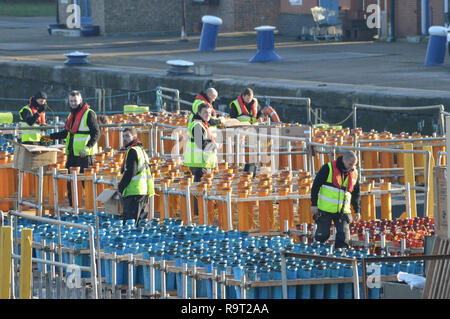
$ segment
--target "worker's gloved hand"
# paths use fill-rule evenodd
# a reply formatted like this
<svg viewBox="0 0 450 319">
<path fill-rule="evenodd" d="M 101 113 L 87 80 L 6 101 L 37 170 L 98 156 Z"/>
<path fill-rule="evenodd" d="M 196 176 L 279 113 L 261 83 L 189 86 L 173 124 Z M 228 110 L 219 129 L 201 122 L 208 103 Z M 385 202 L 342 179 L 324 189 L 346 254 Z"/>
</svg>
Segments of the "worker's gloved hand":
<svg viewBox="0 0 450 319">
<path fill-rule="evenodd" d="M 361 216 L 361 214 L 359 213 L 355 213 L 355 222 L 358 222 L 360 220 Z"/>
<path fill-rule="evenodd" d="M 222 116 L 220 117 L 218 117 L 218 119 L 220 122 L 221 123 L 216 126 L 220 129 L 226 128 L 225 127 L 225 125 L 224 125 L 226 121 L 226 119 Z"/>
<path fill-rule="evenodd" d="M 53 139 L 48 135 L 42 135 L 40 139 L 40 142 L 43 143 L 47 143 L 52 141 Z"/>
<path fill-rule="evenodd" d="M 79 155 L 82 158 L 86 157 L 86 156 L 90 149 L 89 147 L 85 146 L 86 147 L 82 147 L 84 148 L 80 150 Z"/>
<path fill-rule="evenodd" d="M 311 206 L 311 212 L 313 215 L 313 220 L 316 222 L 318 222 L 318 220 L 321 214 L 320 214 L 317 206 Z"/>
</svg>

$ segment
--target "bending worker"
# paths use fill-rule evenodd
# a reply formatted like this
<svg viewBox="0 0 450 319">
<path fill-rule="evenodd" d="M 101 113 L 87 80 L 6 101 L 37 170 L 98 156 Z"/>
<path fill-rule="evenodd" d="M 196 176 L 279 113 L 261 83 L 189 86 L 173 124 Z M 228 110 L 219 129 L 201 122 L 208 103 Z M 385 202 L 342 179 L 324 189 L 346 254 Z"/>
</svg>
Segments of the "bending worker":
<svg viewBox="0 0 450 319">
<path fill-rule="evenodd" d="M 359 208 L 360 190 L 355 167 L 357 163 L 357 155 L 352 151 L 346 151 L 342 156 L 335 160 L 322 166 L 315 178 L 313 184 L 311 191 L 311 211 L 313 214 L 313 218 L 317 225 L 317 229 L 315 235 L 315 240 L 323 243 L 329 239 L 331 222 L 333 222 L 336 229 L 335 248 L 347 248 L 350 237 L 349 225 L 352 221 L 352 217 L 350 203 L 353 207 L 356 221 L 360 219 Z"/>
<path fill-rule="evenodd" d="M 254 91 L 250 88 L 246 88 L 243 92 L 237 99 L 233 100 L 230 104 L 230 117 L 238 119 L 241 122 L 247 122 L 251 124 L 259 123 L 263 122 L 265 118 L 270 118 L 272 122 L 281 122 L 275 110 L 271 106 L 267 105 L 261 110 L 259 110 L 259 105 L 258 100 L 254 96 Z"/>
<path fill-rule="evenodd" d="M 67 156 L 67 161 L 65 166 L 68 170 L 72 167 L 80 167 L 80 173 L 84 173 L 84 169 L 94 164 L 93 156 L 97 153 L 97 142 L 100 136 L 100 131 L 95 112 L 91 109 L 89 105 L 83 102 L 81 94 L 78 90 L 70 92 L 68 100 L 71 111 L 67 118 L 64 130 L 49 135 L 52 140 L 59 139 L 65 139 L 65 152 Z M 72 205 L 72 193 L 69 181 L 68 183 L 68 196 L 70 205 Z"/>
<path fill-rule="evenodd" d="M 263 115 L 261 111 L 258 111 L 258 102 L 256 98 L 254 98 L 254 94 L 252 88 L 246 88 L 241 95 L 239 95 L 237 99 L 233 100 L 230 104 L 230 117 L 238 119 L 241 122 L 247 122 L 251 124 L 258 122 L 262 122 L 263 119 L 262 116 Z"/>
<path fill-rule="evenodd" d="M 190 168 L 191 173 L 194 177 L 194 182 L 199 182 L 204 173 L 208 173 L 215 167 L 216 161 L 216 154 L 217 146 L 215 143 L 214 136 L 210 133 L 209 121 L 211 117 L 212 108 L 208 104 L 204 103 L 198 106 L 198 113 L 194 116 L 192 121 L 188 125 L 188 132 L 189 136 L 184 155 L 184 165 Z"/>
<path fill-rule="evenodd" d="M 41 125 L 46 125 L 46 116 L 45 112 L 47 108 L 47 93 L 40 91 L 33 96 L 29 99 L 28 105 L 23 106 L 19 112 L 20 120 L 20 124 L 22 127 L 31 128 L 26 130 L 22 130 L 21 135 L 22 133 L 21 142 L 24 144 L 30 144 L 39 145 L 41 140 L 42 135 L 42 131 L 35 128 Z"/>
<path fill-rule="evenodd" d="M 224 119 L 216 118 L 216 112 L 213 107 L 213 105 L 218 96 L 218 91 L 213 88 L 207 88 L 206 90 L 201 92 L 196 96 L 194 101 L 192 105 L 192 113 L 190 114 L 189 121 L 190 123 L 193 119 L 199 112 L 199 106 L 204 103 L 208 105 L 211 109 L 211 117 L 209 121 L 209 126 L 216 126 L 222 123 Z"/>
<path fill-rule="evenodd" d="M 118 189 L 123 199 L 123 217 L 124 221 L 131 219 L 135 220 L 137 226 L 140 219 L 145 219 L 148 213 L 148 207 L 149 197 L 154 195 L 154 187 L 150 169 L 148 156 L 143 147 L 143 144 L 138 140 L 136 128 L 132 127 L 126 127 L 123 132 L 122 135 L 126 150 L 126 154 L 121 168 L 122 178 L 118 185 Z"/>
</svg>

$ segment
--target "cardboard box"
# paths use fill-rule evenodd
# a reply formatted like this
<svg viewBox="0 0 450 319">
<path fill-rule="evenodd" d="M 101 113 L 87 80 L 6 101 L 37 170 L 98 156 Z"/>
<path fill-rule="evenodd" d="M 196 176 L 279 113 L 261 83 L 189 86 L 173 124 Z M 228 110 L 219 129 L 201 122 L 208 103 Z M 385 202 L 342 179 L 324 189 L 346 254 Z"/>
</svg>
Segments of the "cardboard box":
<svg viewBox="0 0 450 319">
<path fill-rule="evenodd" d="M 448 223 L 447 200 L 447 176 L 446 167 L 442 166 L 434 167 L 433 171 L 434 181 L 434 207 L 435 229 L 435 234 L 443 237 L 448 238 Z"/>
<path fill-rule="evenodd" d="M 118 191 L 113 189 L 106 189 L 97 197 L 97 201 L 101 201 L 103 203 L 103 207 L 106 213 L 113 215 L 122 215 L 123 211 L 123 209 L 122 200 Z"/>
<path fill-rule="evenodd" d="M 13 168 L 26 171 L 32 171 L 37 169 L 42 166 L 46 166 L 57 162 L 57 153 L 61 151 L 55 147 L 50 147 L 35 145 L 26 145 L 11 141 L 14 145 L 14 157 Z"/>
<path fill-rule="evenodd" d="M 302 126 L 294 126 L 282 127 L 280 130 L 280 134 L 281 136 L 285 136 L 303 138 L 309 138 L 311 133 L 311 128 L 310 126 L 306 126 L 300 125 Z M 288 140 L 282 139 L 284 140 L 281 140 L 280 146 L 284 147 L 288 145 L 287 144 Z M 294 146 L 295 142 L 291 140 L 291 145 Z"/>
</svg>

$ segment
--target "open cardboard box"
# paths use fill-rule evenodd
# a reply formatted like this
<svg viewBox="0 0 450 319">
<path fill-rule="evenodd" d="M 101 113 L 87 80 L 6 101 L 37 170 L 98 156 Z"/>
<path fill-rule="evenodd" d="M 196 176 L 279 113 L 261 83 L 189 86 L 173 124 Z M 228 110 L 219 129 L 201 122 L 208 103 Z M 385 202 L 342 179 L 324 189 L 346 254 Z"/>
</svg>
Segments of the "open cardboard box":
<svg viewBox="0 0 450 319">
<path fill-rule="evenodd" d="M 123 209 L 122 200 L 118 191 L 114 189 L 106 189 L 102 191 L 102 193 L 97 197 L 97 201 L 101 201 L 103 203 L 103 207 L 106 213 L 113 215 L 122 215 L 123 211 Z"/>
<path fill-rule="evenodd" d="M 14 157 L 13 168 L 26 171 L 32 171 L 42 166 L 46 166 L 57 162 L 57 153 L 61 151 L 59 148 L 54 147 L 50 147 L 35 145 L 30 145 L 22 144 L 11 140 L 7 140 L 14 144 Z"/>
</svg>

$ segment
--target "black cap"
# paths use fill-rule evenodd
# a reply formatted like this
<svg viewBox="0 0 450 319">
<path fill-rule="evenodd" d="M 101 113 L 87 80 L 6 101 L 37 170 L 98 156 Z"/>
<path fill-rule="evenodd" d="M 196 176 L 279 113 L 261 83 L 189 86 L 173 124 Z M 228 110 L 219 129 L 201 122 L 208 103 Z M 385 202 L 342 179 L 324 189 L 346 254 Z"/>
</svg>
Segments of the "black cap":
<svg viewBox="0 0 450 319">
<path fill-rule="evenodd" d="M 35 100 L 36 99 L 41 99 L 39 98 L 46 99 L 47 99 L 47 95 L 45 92 L 41 91 L 40 91 L 38 92 L 34 95 Z"/>
</svg>

